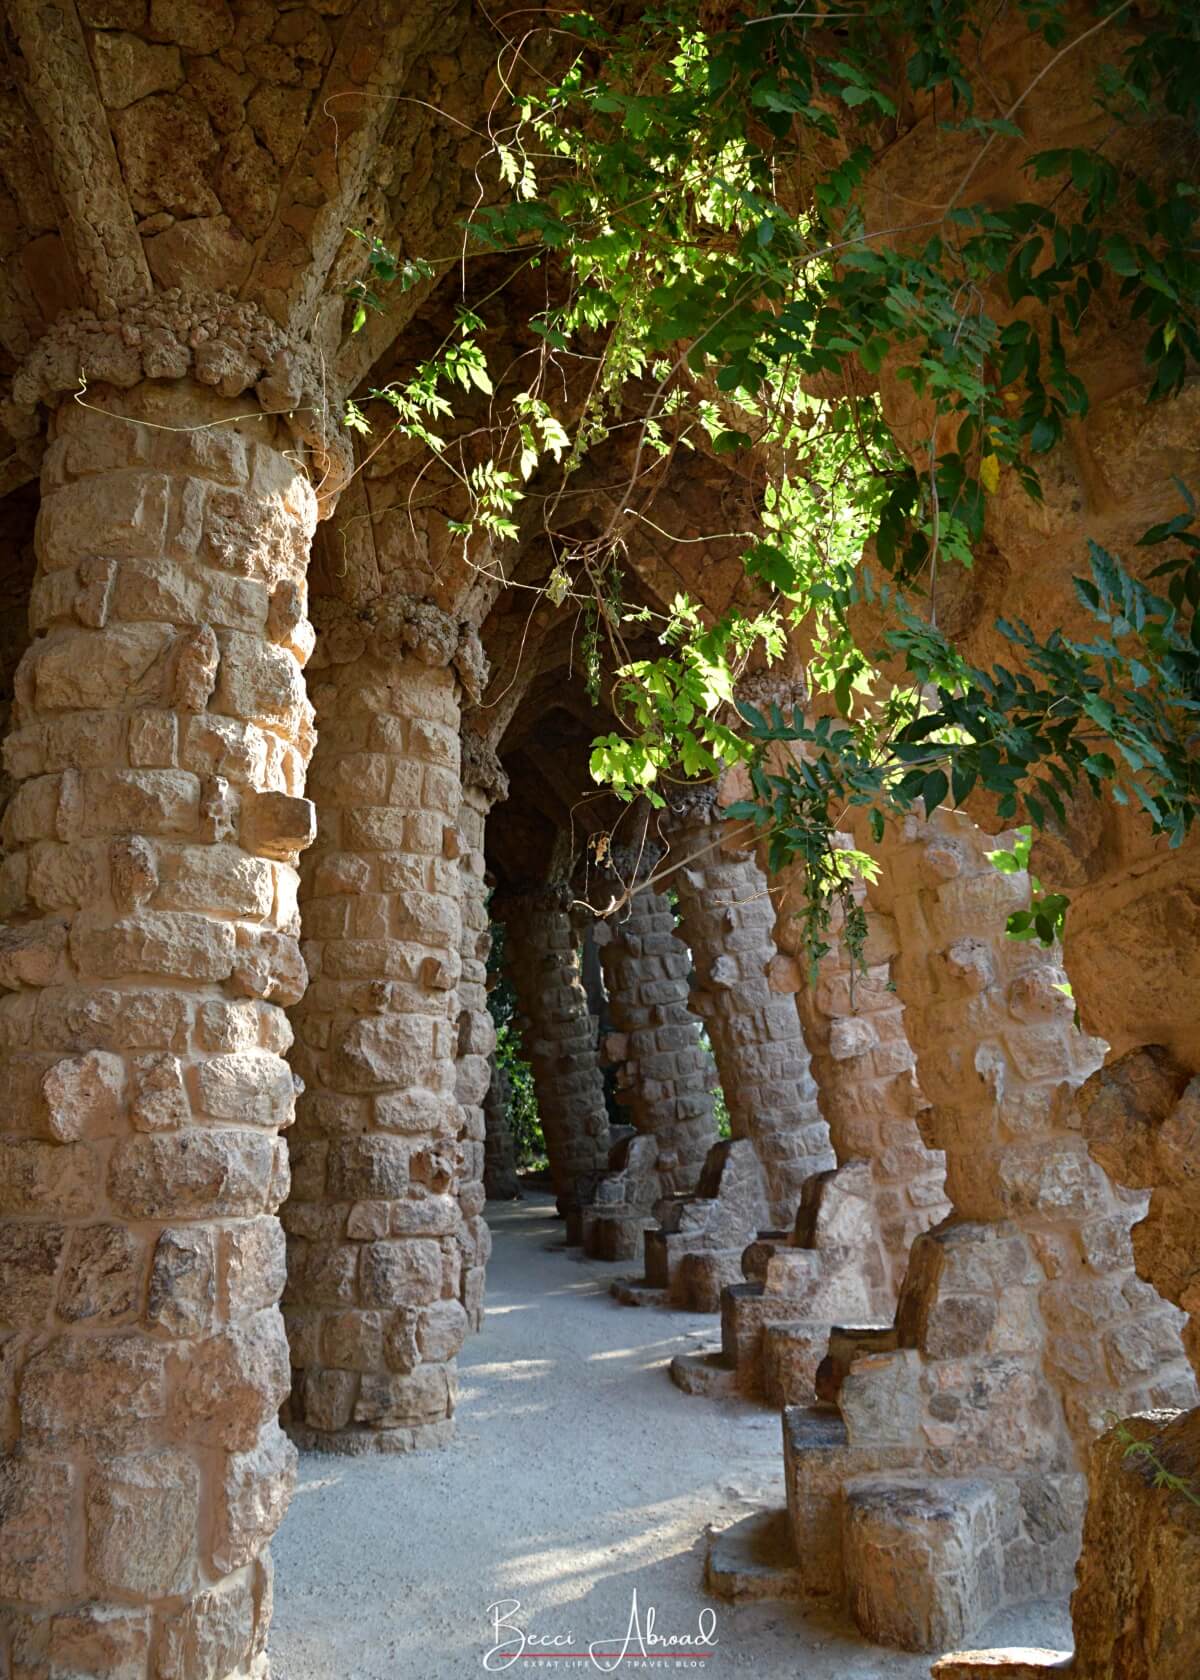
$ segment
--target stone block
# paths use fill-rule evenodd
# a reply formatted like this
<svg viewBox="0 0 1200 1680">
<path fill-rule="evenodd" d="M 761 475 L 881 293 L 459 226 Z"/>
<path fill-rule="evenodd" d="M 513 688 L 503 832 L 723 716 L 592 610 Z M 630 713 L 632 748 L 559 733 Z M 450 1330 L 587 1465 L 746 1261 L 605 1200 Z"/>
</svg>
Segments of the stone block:
<svg viewBox="0 0 1200 1680">
<path fill-rule="evenodd" d="M 934 1663 L 930 1671 L 934 1680 L 1045 1680 L 1045 1676 L 1066 1676 L 1076 1672 L 1072 1652 L 1043 1648 L 1005 1647 L 986 1650 L 960 1651 L 947 1654 Z"/>
<path fill-rule="evenodd" d="M 344 1429 L 350 1422 L 359 1380 L 355 1373 L 309 1367 L 303 1371 L 300 1385 L 303 1421 L 316 1430 L 333 1433 Z"/>
<path fill-rule="evenodd" d="M 159 1597 L 186 1592 L 195 1580 L 200 1491 L 199 1472 L 191 1459 L 181 1452 L 165 1450 L 105 1460 L 89 1474 L 86 1497 L 86 1562 L 90 1581 L 102 1594 Z"/>
<path fill-rule="evenodd" d="M 383 1314 L 378 1311 L 346 1310 L 325 1314 L 322 1320 L 320 1344 L 320 1362 L 329 1368 L 362 1372 L 381 1369 L 383 1362 L 384 1328 Z"/>
<path fill-rule="evenodd" d="M 232 1320 L 272 1305 L 279 1300 L 286 1282 L 286 1247 L 283 1229 L 277 1218 L 261 1217 L 241 1222 L 224 1231 L 221 1240 L 221 1279 L 226 1312 Z"/>
<path fill-rule="evenodd" d="M 685 1251 L 679 1260 L 672 1289 L 672 1303 L 692 1312 L 719 1313 L 723 1291 L 741 1280 L 741 1249 L 713 1249 L 697 1251 Z M 649 1236 L 647 1232 L 647 1252 L 649 1252 Z"/>
<path fill-rule="evenodd" d="M 114 1131 L 122 1114 L 125 1071 L 123 1059 L 109 1052 L 91 1051 L 83 1055 L 63 1059 L 48 1070 L 41 1084 L 51 1131 L 59 1141 L 74 1141 L 86 1135 L 104 1135 Z"/>
<path fill-rule="evenodd" d="M 800 1582 L 792 1552 L 786 1511 L 763 1510 L 756 1513 L 711 1536 L 706 1559 L 705 1588 L 723 1598 L 736 1604 L 788 1600 L 800 1597 Z"/>
<path fill-rule="evenodd" d="M 908 1482 L 854 1480 L 845 1489 L 842 1532 L 847 1588 L 851 1611 L 861 1632 L 875 1643 L 912 1651 L 941 1651 L 962 1642 L 992 1614 L 1002 1601 L 1002 1565 L 996 1496 L 990 1484 L 979 1480 Z"/>
<path fill-rule="evenodd" d="M 72 1230 L 59 1289 L 57 1315 L 70 1322 L 114 1323 L 132 1314 L 140 1306 L 145 1268 L 146 1244 L 123 1224 L 101 1223 Z"/>
<path fill-rule="evenodd" d="M 191 1108 L 184 1088 L 182 1065 L 178 1057 L 168 1053 L 131 1057 L 133 1093 L 130 1116 L 136 1130 L 147 1132 L 175 1131 L 191 1119 Z"/>
<path fill-rule="evenodd" d="M 230 1452 L 250 1452 L 257 1446 L 260 1430 L 277 1411 L 290 1390 L 290 1358 L 282 1320 L 278 1311 L 270 1308 L 220 1334 L 191 1346 L 175 1392 L 175 1430 L 177 1439 L 220 1447 Z"/>
<path fill-rule="evenodd" d="M 179 1133 L 138 1137 L 118 1144 L 110 1159 L 108 1187 L 114 1206 L 134 1218 L 158 1218 L 214 1216 L 235 1217 L 261 1213 L 268 1203 L 273 1165 L 272 1138 L 260 1133 L 228 1129 L 217 1132 L 193 1128 Z"/>
<path fill-rule="evenodd" d="M 445 1366 L 423 1363 L 410 1372 L 368 1375 L 362 1378 L 353 1416 L 355 1422 L 379 1428 L 406 1427 L 432 1422 L 448 1417 L 451 1409 L 452 1397 Z"/>
<path fill-rule="evenodd" d="M 248 1051 L 212 1057 L 197 1064 L 195 1074 L 200 1108 L 211 1117 L 276 1128 L 286 1127 L 292 1121 L 295 1090 L 291 1069 L 281 1057 Z"/>
<path fill-rule="evenodd" d="M 146 1313 L 146 1322 L 173 1337 L 204 1335 L 213 1325 L 217 1303 L 216 1276 L 216 1239 L 213 1229 L 201 1225 L 186 1225 L 162 1230 L 157 1240 L 151 1264 Z"/>
<path fill-rule="evenodd" d="M 71 1536 L 74 1529 L 73 1510 L 77 1471 L 69 1464 L 7 1456 L 0 1458 L 0 1593 L 5 1599 L 48 1604 L 68 1597 L 72 1590 Z"/>
<path fill-rule="evenodd" d="M 417 1342 L 422 1360 L 434 1363 L 447 1362 L 455 1357 L 464 1342 L 468 1327 L 468 1314 L 457 1300 L 441 1300 L 421 1309 L 418 1320 Z"/>
<path fill-rule="evenodd" d="M 87 1215 L 98 1204 L 99 1196 L 97 1157 L 86 1143 L 57 1144 L 34 1140 L 0 1139 L 0 1213 L 72 1217 Z"/>
<path fill-rule="evenodd" d="M 284 1294 L 285 1301 L 297 1300 L 307 1306 L 331 1306 L 351 1304 L 356 1300 L 358 1268 L 361 1250 L 359 1244 L 330 1241 L 303 1242 L 293 1240 L 288 1243 L 287 1281 Z"/>
<path fill-rule="evenodd" d="M 201 784 L 197 776 L 181 771 L 162 769 L 108 770 L 85 770 L 79 802 L 79 838 L 134 835 L 188 838 L 194 834 L 199 816 Z"/>
<path fill-rule="evenodd" d="M 433 1022 L 425 1018 L 406 1016 L 358 1018 L 343 1032 L 334 1050 L 331 1074 L 336 1086 L 350 1092 L 384 1091 L 387 1087 L 420 1087 L 428 1080 L 429 1066 L 434 1057 Z"/>
<path fill-rule="evenodd" d="M 83 1451 L 98 1455 L 136 1451 L 146 1446 L 166 1418 L 166 1349 L 139 1335 L 113 1334 L 87 1337 L 67 1335 L 53 1338 L 29 1357 L 19 1382 L 18 1405 L 24 1443 L 38 1451 L 59 1453 Z"/>
<path fill-rule="evenodd" d="M 363 1244 L 359 1272 L 359 1286 L 363 1304 L 385 1308 L 429 1304 L 440 1297 L 442 1282 L 442 1254 L 438 1244 L 430 1239 L 417 1238 L 406 1240 Z"/>
<path fill-rule="evenodd" d="M 294 1489 L 298 1459 L 297 1451 L 276 1423 L 268 1423 L 258 1444 L 249 1452 L 229 1455 L 217 1500 L 213 1556 L 214 1568 L 226 1572 L 239 1568 L 258 1556 L 282 1521 Z"/>
<path fill-rule="evenodd" d="M 286 650 L 245 632 L 223 630 L 220 634 L 221 653 L 220 668 L 213 700 L 213 710 L 238 718 L 247 719 L 266 726 L 290 725 L 303 706 L 305 698 L 302 674 L 294 657 Z"/>
<path fill-rule="evenodd" d="M 841 1517 L 843 1487 L 851 1478 L 884 1471 L 900 1470 L 915 1461 L 915 1453 L 906 1447 L 854 1447 L 849 1440 L 843 1419 L 832 1407 L 786 1407 L 782 1415 L 785 1481 L 791 1538 L 804 1597 L 826 1604 L 841 1604 L 844 1587 Z"/>
<path fill-rule="evenodd" d="M 231 976 L 236 948 L 236 932 L 232 925 L 201 915 L 179 912 L 143 913 L 115 921 L 97 919 L 85 912 L 76 917 L 70 933 L 70 950 L 80 974 L 86 978 L 121 978 L 140 974 L 198 981 L 219 981 Z"/>
<path fill-rule="evenodd" d="M 250 1672 L 251 1653 L 255 1636 L 255 1602 L 251 1578 L 243 1571 L 212 1588 L 199 1593 L 163 1619 L 154 1680 L 221 1680 L 225 1677 Z"/>
<path fill-rule="evenodd" d="M 12 1658 L 14 1680 L 39 1680 L 48 1675 L 104 1676 L 104 1680 L 139 1680 L 145 1672 L 150 1641 L 151 1617 L 147 1610 L 100 1604 L 88 1605 L 17 1624 L 14 1630 Z"/>
<path fill-rule="evenodd" d="M 274 896 L 274 879 L 269 861 L 227 844 L 193 846 L 162 845 L 159 850 L 157 870 L 158 883 L 152 900 L 154 909 L 205 913 L 224 916 L 263 919 L 271 914 Z"/>
<path fill-rule="evenodd" d="M 406 1198 L 391 1202 L 387 1230 L 370 1234 L 400 1236 L 443 1236 L 454 1233 L 459 1227 L 462 1210 L 452 1195 L 422 1193 L 418 1186 L 411 1186 Z"/>
<path fill-rule="evenodd" d="M 312 844 L 317 834 L 316 808 L 311 800 L 278 792 L 263 792 L 243 803 L 240 842 L 247 852 L 288 862 Z"/>
<path fill-rule="evenodd" d="M 336 1140 L 330 1145 L 327 1172 L 327 1192 L 332 1199 L 352 1201 L 375 1198 L 390 1199 L 402 1195 L 409 1186 L 410 1145 L 398 1137 L 369 1134 Z"/>
<path fill-rule="evenodd" d="M 812 1405 L 816 1396 L 816 1372 L 827 1352 L 830 1328 L 825 1323 L 785 1322 L 765 1324 L 762 1341 L 762 1373 L 763 1395 L 768 1404 L 776 1407 Z"/>
<path fill-rule="evenodd" d="M 10 1327 L 37 1328 L 45 1322 L 53 1305 L 60 1261 L 67 1245 L 68 1233 L 61 1225 L 45 1224 L 36 1225 L 6 1220 L 0 1223 L 0 1321 Z"/>
</svg>

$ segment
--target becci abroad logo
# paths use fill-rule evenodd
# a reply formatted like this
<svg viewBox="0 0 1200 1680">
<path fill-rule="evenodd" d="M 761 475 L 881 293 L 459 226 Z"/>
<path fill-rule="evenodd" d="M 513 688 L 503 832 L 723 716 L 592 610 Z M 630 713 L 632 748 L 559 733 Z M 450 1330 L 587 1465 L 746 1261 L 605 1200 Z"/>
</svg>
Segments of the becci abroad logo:
<svg viewBox="0 0 1200 1680">
<path fill-rule="evenodd" d="M 636 1589 L 632 1591 L 629 1619 L 622 1633 L 584 1643 L 571 1631 L 553 1634 L 536 1633 L 520 1626 L 521 1600 L 501 1599 L 486 1607 L 493 1641 L 483 1658 L 483 1669 L 493 1674 L 518 1667 L 521 1674 L 532 1668 L 589 1669 L 608 1674 L 620 1674 L 630 1670 L 694 1669 L 703 1672 L 717 1645 L 715 1609 L 705 1606 L 699 1612 L 695 1633 L 660 1633 L 657 1628 L 657 1611 L 652 1605 L 641 1610 Z"/>
</svg>

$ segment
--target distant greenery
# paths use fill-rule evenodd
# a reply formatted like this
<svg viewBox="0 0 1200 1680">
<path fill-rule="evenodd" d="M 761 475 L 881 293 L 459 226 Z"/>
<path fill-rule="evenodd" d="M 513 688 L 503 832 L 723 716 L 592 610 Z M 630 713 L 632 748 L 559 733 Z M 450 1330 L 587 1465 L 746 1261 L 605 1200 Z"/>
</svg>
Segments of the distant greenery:
<svg viewBox="0 0 1200 1680">
<path fill-rule="evenodd" d="M 509 1095 L 507 1117 L 513 1141 L 516 1164 L 519 1171 L 541 1169 L 547 1164 L 546 1147 L 538 1110 L 532 1069 L 525 1057 L 519 1031 L 511 1021 L 497 1028 L 496 1060 L 503 1072 L 507 1074 Z"/>
<path fill-rule="evenodd" d="M 505 969 L 505 924 L 492 922 L 488 968 L 489 978 L 488 1005 L 496 1030 L 495 1059 L 501 1071 L 507 1075 L 509 1091 L 507 1117 L 513 1141 L 518 1171 L 537 1170 L 547 1165 L 546 1146 L 538 1110 L 532 1069 L 526 1057 L 517 1021 L 518 1009 L 515 991 Z"/>
</svg>

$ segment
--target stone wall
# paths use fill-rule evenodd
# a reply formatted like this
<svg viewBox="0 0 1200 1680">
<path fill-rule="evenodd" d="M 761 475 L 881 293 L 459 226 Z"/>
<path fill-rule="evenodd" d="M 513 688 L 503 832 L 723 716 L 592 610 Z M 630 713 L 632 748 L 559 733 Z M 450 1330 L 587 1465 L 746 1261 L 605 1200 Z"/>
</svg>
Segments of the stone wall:
<svg viewBox="0 0 1200 1680">
<path fill-rule="evenodd" d="M 827 951 L 812 980 L 797 971 L 805 958 L 797 951 L 790 977 L 780 962 L 777 985 L 798 982 L 795 998 L 834 1149 L 840 1162 L 862 1159 L 870 1162 L 881 1264 L 893 1299 L 898 1294 L 913 1239 L 942 1219 L 950 1209 L 945 1190 L 943 1154 L 924 1141 L 919 1124 L 928 1104 L 917 1077 L 916 1063 L 895 978 L 898 933 L 894 920 L 876 905 L 868 905 L 865 883 L 857 882 L 854 892 L 866 915 L 865 972 L 856 970 L 836 911 Z M 794 901 L 785 882 L 778 882 L 780 909 L 785 913 Z"/>
<path fill-rule="evenodd" d="M 1028 877 L 994 870 L 985 853 L 1013 837 L 987 838 L 964 816 L 940 813 L 930 826 L 908 819 L 880 887 L 900 925 L 903 954 L 896 973 L 918 1055 L 919 1076 L 932 1104 L 923 1121 L 927 1136 L 946 1151 L 946 1182 L 958 1223 L 1008 1221 L 1021 1232 L 1038 1264 L 1037 1309 L 1045 1323 L 1044 1346 L 1049 1378 L 1064 1407 L 1066 1426 L 1078 1449 L 1084 1450 L 1108 1411 L 1179 1403 L 1191 1393 L 1179 1339 L 1181 1320 L 1135 1278 L 1129 1231 L 1143 1210 L 1143 1197 L 1109 1181 L 1089 1155 L 1074 1091 L 1099 1062 L 1103 1047 L 1075 1026 L 1060 953 L 1005 936 L 1006 916 L 1028 902 Z"/>
<path fill-rule="evenodd" d="M 631 1259 L 641 1252 L 644 1231 L 654 1225 L 654 1207 L 663 1198 L 695 1192 L 709 1147 L 715 1140 L 711 1063 L 700 1043 L 700 1025 L 688 1008 L 689 957 L 675 938 L 675 915 L 667 897 L 639 878 L 650 871 L 650 854 L 619 851 L 613 863 L 619 881 L 632 890 L 622 908 L 596 926 L 613 1031 L 604 1038 L 605 1056 L 617 1069 L 615 1095 L 635 1129 L 633 1137 L 620 1146 L 612 1164 L 615 1170 L 600 1181 L 583 1226 L 585 1250 L 605 1259 Z"/>
<path fill-rule="evenodd" d="M 284 1214 L 290 1242 L 286 1309 L 295 1378 L 287 1416 L 292 1435 L 307 1445 L 336 1451 L 397 1450 L 444 1441 L 450 1433 L 455 1391 L 454 1358 L 482 1294 L 482 1140 L 463 1135 L 468 1120 L 457 1098 L 462 877 L 459 699 L 464 670 L 471 680 L 470 634 L 437 610 L 397 595 L 355 612 L 323 601 L 312 688 L 320 735 L 311 778 L 320 816 L 317 842 L 304 864 L 301 901 L 310 988 L 294 1014 L 297 1037 L 294 1064 L 307 1086 L 297 1113 L 292 1194 Z M 472 1280 L 464 1310 L 464 1266 Z"/>
</svg>

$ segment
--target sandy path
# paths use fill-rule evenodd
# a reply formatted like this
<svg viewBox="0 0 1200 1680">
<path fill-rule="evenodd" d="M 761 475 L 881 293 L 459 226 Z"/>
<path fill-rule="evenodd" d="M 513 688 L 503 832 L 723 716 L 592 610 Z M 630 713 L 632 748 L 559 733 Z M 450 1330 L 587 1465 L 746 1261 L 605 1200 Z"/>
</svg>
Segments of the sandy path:
<svg viewBox="0 0 1200 1680">
<path fill-rule="evenodd" d="M 735 1521 L 762 1501 L 783 1504 L 778 1415 L 750 1405 L 685 1397 L 671 1385 L 665 1367 L 673 1352 L 712 1335 L 712 1321 L 690 1315 L 619 1307 L 606 1292 L 616 1268 L 567 1254 L 548 1199 L 528 1197 L 520 1203 L 488 1206 L 495 1236 L 485 1330 L 463 1350 L 458 1438 L 445 1452 L 359 1460 L 303 1455 L 297 1494 L 276 1543 L 276 1605 L 271 1644 L 274 1680 L 456 1680 L 480 1675 L 492 1637 L 487 1608 L 495 1599 L 520 1599 L 524 1628 L 544 1636 L 573 1636 L 572 1650 L 626 1632 L 634 1587 L 641 1607 L 655 1606 L 659 1634 L 696 1634 L 698 1612 L 707 1601 L 716 1608 L 716 1650 L 690 1669 L 628 1660 L 615 1670 L 620 1679 L 647 1671 L 794 1680 L 926 1680 L 930 1659 L 876 1650 L 835 1625 L 781 1604 L 732 1609 L 702 1594 L 703 1528 Z M 1064 1605 L 994 1625 L 987 1642 L 1070 1644 Z M 506 1671 L 513 1675 L 598 1673 L 586 1659 L 549 1665 L 525 1657 Z"/>
</svg>

